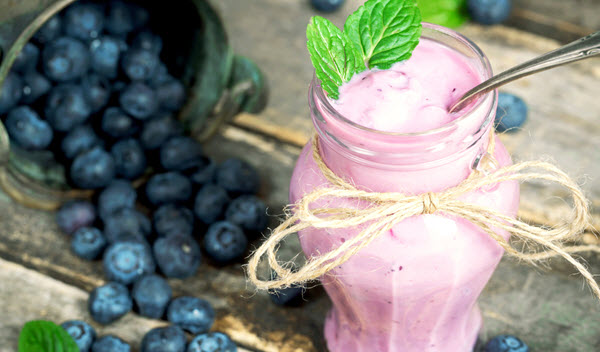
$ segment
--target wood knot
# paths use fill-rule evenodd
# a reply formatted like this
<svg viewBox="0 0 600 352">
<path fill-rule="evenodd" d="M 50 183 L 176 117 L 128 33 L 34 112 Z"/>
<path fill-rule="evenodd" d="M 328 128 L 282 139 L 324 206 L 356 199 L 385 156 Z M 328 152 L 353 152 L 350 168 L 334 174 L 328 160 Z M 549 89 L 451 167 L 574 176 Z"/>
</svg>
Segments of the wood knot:
<svg viewBox="0 0 600 352">
<path fill-rule="evenodd" d="M 432 214 L 436 212 L 439 206 L 439 202 L 440 202 L 438 197 L 435 193 L 429 192 L 422 195 L 422 199 L 423 207 L 422 214 Z"/>
</svg>

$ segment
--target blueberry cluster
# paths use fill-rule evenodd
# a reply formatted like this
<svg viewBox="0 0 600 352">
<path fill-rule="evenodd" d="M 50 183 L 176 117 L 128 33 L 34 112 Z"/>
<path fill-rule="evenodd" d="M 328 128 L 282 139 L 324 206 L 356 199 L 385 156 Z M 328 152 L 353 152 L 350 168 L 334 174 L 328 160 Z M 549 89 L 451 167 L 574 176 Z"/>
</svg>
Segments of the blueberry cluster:
<svg viewBox="0 0 600 352">
<path fill-rule="evenodd" d="M 183 329 L 176 325 L 167 326 L 155 328 L 146 333 L 141 342 L 140 352 L 237 352 L 237 347 L 233 342 L 226 334 L 219 332 L 202 332 L 196 334 L 188 344 L 186 335 Z M 78 346 L 80 352 L 131 352 L 132 349 L 129 344 L 113 334 L 97 338 L 94 328 L 85 322 L 80 320 L 71 320 L 65 322 L 61 325 L 69 334 Z"/>
</svg>

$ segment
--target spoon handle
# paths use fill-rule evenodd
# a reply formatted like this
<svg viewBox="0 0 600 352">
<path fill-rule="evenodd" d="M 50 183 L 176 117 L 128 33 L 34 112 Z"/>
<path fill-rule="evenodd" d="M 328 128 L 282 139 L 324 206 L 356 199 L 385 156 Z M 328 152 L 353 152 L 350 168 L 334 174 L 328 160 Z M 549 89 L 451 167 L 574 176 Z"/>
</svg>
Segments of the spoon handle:
<svg viewBox="0 0 600 352">
<path fill-rule="evenodd" d="M 449 112 L 459 111 L 475 98 L 482 94 L 522 77 L 541 71 L 600 54 L 600 30 L 577 40 L 552 51 L 507 70 L 483 82 L 467 92 L 455 103 L 450 107 Z"/>
</svg>

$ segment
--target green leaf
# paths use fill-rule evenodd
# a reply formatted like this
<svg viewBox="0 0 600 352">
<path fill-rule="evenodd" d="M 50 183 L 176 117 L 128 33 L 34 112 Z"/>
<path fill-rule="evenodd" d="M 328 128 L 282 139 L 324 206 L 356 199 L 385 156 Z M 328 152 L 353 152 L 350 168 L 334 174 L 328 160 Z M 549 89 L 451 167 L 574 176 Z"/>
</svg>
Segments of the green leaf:
<svg viewBox="0 0 600 352">
<path fill-rule="evenodd" d="M 69 334 L 61 327 L 50 321 L 36 320 L 38 321 L 30 321 L 26 323 L 20 333 L 18 345 L 18 352 L 79 352 L 79 348 Z"/>
<path fill-rule="evenodd" d="M 314 16 L 309 24 L 307 28 L 307 45 L 313 65 L 315 68 L 317 78 L 321 81 L 322 86 L 330 98 L 337 99 L 339 94 L 339 87 L 345 82 L 350 80 L 357 70 L 357 66 L 360 62 L 355 48 L 346 35 L 328 20 L 319 16 Z"/>
<path fill-rule="evenodd" d="M 344 31 L 362 55 L 366 65 L 370 68 L 388 69 L 395 63 L 409 59 L 414 49 L 418 44 L 421 33 L 421 15 L 416 0 L 368 0 L 358 10 L 348 17 L 345 24 Z"/>
<path fill-rule="evenodd" d="M 419 8 L 420 9 L 423 21 L 432 23 L 451 28 L 456 28 L 468 20 L 468 12 L 466 6 L 466 0 L 417 0 Z"/>
</svg>

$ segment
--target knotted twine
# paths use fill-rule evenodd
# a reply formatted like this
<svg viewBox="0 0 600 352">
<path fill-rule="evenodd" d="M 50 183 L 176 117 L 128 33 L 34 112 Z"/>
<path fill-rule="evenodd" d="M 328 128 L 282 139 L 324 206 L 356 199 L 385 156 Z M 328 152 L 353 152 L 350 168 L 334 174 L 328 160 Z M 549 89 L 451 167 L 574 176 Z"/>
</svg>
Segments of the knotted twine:
<svg viewBox="0 0 600 352">
<path fill-rule="evenodd" d="M 318 278 L 344 263 L 379 236 L 404 219 L 419 215 L 441 213 L 447 216 L 465 219 L 477 226 L 494 240 L 510 255 L 534 265 L 541 260 L 557 256 L 563 257 L 580 272 L 596 296 L 600 299 L 600 288 L 589 271 L 571 253 L 587 251 L 600 252 L 600 247 L 591 245 L 566 245 L 566 241 L 574 241 L 589 225 L 588 202 L 579 186 L 565 173 L 552 164 L 540 161 L 528 161 L 500 168 L 488 173 L 474 172 L 458 185 L 438 193 L 430 192 L 418 195 L 411 195 L 395 192 L 372 192 L 358 189 L 331 171 L 322 160 L 317 135 L 311 140 L 314 161 L 330 184 L 307 194 L 296 203 L 285 221 L 273 230 L 269 238 L 253 253 L 247 268 L 249 279 L 259 289 L 274 289 L 300 285 Z M 461 195 L 506 181 L 535 179 L 553 182 L 567 189 L 573 201 L 573 210 L 569 219 L 554 227 L 539 227 L 530 225 L 487 207 L 458 200 Z M 277 260 L 278 245 L 285 237 L 307 228 L 332 229 L 350 228 L 361 225 L 367 225 L 360 233 L 329 252 L 309 258 L 305 265 L 293 272 L 291 262 L 281 263 Z M 348 208 L 311 208 L 312 204 L 320 200 L 349 199 L 363 201 L 367 205 L 364 209 Z M 526 243 L 535 243 L 542 249 L 536 252 L 517 250 L 499 234 L 499 230 L 503 230 Z M 257 271 L 261 258 L 266 254 L 271 270 L 277 273 L 277 278 L 269 280 L 258 279 Z M 491 132 L 488 154 L 493 155 L 495 135 Z"/>
</svg>

